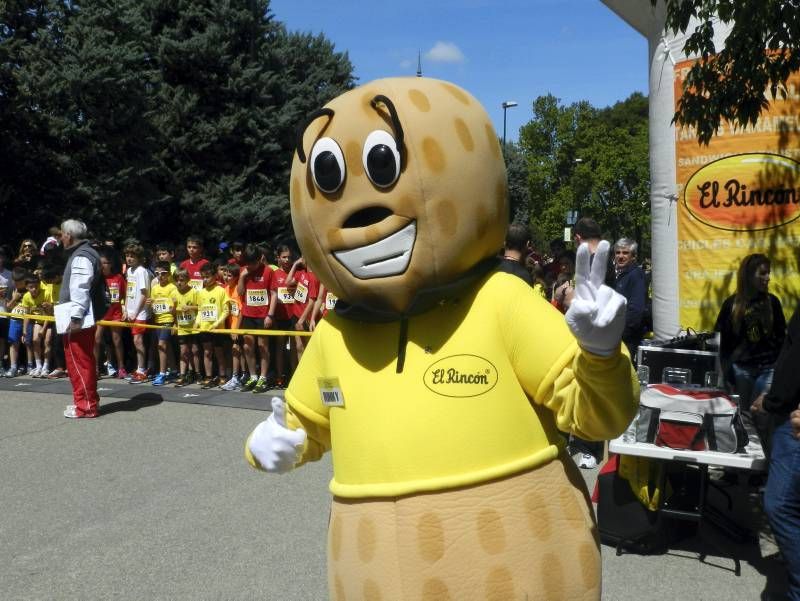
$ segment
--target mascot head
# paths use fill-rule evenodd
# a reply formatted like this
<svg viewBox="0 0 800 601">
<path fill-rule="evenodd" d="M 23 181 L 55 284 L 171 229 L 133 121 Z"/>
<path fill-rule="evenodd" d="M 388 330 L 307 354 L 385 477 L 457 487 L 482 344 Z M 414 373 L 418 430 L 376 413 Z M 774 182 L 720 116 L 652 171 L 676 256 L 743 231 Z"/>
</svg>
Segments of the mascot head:
<svg viewBox="0 0 800 601">
<path fill-rule="evenodd" d="M 453 84 L 431 79 L 411 77 L 377 80 L 343 94 L 309 116 L 299 133 L 291 175 L 291 215 L 296 236 L 307 263 L 333 293 L 346 302 L 401 313 L 407 311 L 417 292 L 450 283 L 502 247 L 508 219 L 506 171 L 498 139 L 487 113 L 474 97 Z"/>
</svg>

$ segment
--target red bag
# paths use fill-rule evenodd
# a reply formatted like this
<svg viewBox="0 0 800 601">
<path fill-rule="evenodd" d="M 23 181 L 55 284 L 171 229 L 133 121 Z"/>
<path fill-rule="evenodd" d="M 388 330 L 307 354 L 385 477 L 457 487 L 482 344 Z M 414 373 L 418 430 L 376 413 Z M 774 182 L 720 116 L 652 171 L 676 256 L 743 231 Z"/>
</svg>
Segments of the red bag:
<svg viewBox="0 0 800 601">
<path fill-rule="evenodd" d="M 656 446 L 666 447 L 678 450 L 685 450 L 702 451 L 706 450 L 706 446 L 703 428 L 703 416 L 698 414 L 678 411 L 661 411 L 655 442 Z"/>
</svg>

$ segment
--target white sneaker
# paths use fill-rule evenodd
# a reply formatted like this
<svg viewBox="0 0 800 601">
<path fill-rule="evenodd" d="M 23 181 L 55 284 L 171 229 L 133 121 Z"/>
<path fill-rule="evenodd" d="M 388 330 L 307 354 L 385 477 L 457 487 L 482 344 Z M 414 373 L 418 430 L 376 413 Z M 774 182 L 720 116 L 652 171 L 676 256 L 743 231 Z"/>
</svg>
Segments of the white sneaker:
<svg viewBox="0 0 800 601">
<path fill-rule="evenodd" d="M 110 377 L 114 377 L 117 373 L 117 371 L 115 367 L 110 363 L 106 363 L 106 366 L 105 364 L 107 375 Z"/>
<path fill-rule="evenodd" d="M 597 461 L 594 456 L 588 453 L 582 453 L 578 463 L 578 467 L 582 469 L 593 469 L 597 467 Z"/>
<path fill-rule="evenodd" d="M 232 376 L 227 382 L 220 387 L 222 390 L 229 391 L 233 391 L 238 390 L 242 388 L 242 384 L 236 376 Z"/>
<path fill-rule="evenodd" d="M 37 367 L 32 368 L 34 369 L 29 370 L 28 375 L 31 377 L 35 378 L 39 378 L 41 375 L 41 368 Z"/>
<path fill-rule="evenodd" d="M 10 368 L 5 372 L 4 376 L 8 378 L 12 378 L 17 377 L 18 373 L 18 369 L 16 368 Z"/>
</svg>

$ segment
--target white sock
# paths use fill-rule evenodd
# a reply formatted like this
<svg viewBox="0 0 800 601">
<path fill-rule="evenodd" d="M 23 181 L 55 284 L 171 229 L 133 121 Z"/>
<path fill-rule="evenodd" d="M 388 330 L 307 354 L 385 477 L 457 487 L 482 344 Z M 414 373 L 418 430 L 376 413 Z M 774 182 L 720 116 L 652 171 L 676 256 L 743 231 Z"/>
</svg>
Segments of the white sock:
<svg viewBox="0 0 800 601">
<path fill-rule="evenodd" d="M 42 361 L 38 359 L 37 359 L 35 363 L 35 365 L 37 369 L 41 369 L 42 367 Z"/>
<path fill-rule="evenodd" d="M 49 371 L 48 363 L 46 360 L 43 364 L 42 368 L 45 372 Z"/>
</svg>

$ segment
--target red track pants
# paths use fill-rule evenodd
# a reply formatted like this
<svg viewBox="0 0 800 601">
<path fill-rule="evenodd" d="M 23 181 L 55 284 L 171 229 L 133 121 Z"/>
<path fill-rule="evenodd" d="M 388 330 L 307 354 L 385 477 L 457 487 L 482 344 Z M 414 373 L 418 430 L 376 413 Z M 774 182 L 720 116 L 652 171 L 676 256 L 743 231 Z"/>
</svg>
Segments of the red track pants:
<svg viewBox="0 0 800 601">
<path fill-rule="evenodd" d="M 96 326 L 66 334 L 62 338 L 67 369 L 73 390 L 74 403 L 76 407 L 78 415 L 97 416 L 99 409 L 99 397 L 97 391 L 97 368 L 95 364 L 94 346 Z"/>
</svg>

